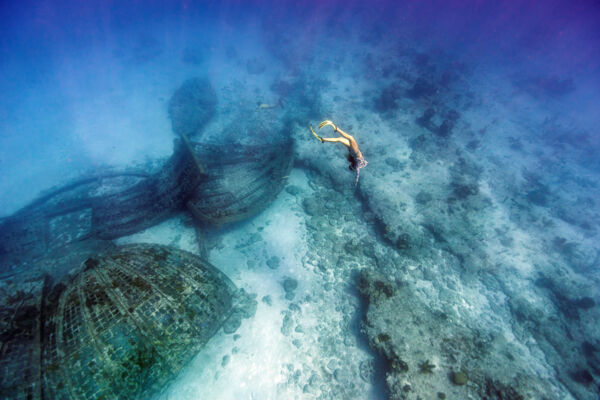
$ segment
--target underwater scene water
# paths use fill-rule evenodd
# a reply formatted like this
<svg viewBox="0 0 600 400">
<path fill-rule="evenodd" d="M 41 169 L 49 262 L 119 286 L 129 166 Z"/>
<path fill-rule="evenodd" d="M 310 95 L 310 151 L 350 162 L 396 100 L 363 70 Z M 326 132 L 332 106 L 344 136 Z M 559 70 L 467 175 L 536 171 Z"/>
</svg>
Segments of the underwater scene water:
<svg viewBox="0 0 600 400">
<path fill-rule="evenodd" d="M 0 399 L 374 399 L 600 399 L 600 4 L 596 1 L 281 1 L 49 1 L 2 2 L 0 16 Z"/>
</svg>

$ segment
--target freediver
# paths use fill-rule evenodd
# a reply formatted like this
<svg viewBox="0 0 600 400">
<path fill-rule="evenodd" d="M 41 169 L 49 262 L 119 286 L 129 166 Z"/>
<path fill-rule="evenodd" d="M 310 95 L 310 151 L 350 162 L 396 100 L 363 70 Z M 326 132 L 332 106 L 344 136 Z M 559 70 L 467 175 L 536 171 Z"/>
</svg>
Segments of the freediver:
<svg viewBox="0 0 600 400">
<path fill-rule="evenodd" d="M 338 128 L 331 120 L 325 120 L 319 124 L 318 129 L 328 125 L 332 127 L 335 132 L 339 133 L 342 137 L 329 138 L 319 137 L 310 124 L 310 129 L 314 136 L 322 143 L 326 142 L 341 143 L 348 149 L 348 154 L 347 158 L 350 163 L 349 169 L 357 172 L 356 176 L 355 187 L 359 179 L 360 169 L 365 167 L 369 164 L 364 158 L 358 147 L 357 143 L 353 136 L 352 136 Z"/>
</svg>

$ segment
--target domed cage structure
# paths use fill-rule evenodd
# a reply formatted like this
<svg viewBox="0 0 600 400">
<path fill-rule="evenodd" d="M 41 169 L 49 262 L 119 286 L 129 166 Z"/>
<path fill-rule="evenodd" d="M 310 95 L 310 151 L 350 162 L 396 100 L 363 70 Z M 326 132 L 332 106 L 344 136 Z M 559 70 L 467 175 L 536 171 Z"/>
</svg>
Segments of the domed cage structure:
<svg viewBox="0 0 600 400">
<path fill-rule="evenodd" d="M 256 214 L 268 206 L 278 194 L 285 184 L 293 163 L 293 141 L 289 137 L 275 143 L 256 145 L 234 145 L 228 146 L 199 143 L 191 143 L 194 152 L 207 168 L 201 182 L 194 190 L 186 205 L 189 211 L 200 221 L 221 224 L 239 221 Z"/>
<path fill-rule="evenodd" d="M 13 400 L 41 399 L 41 317 L 42 297 L 44 283 L 42 279 L 16 284 L 10 284 L 5 281 L 0 282 L 0 398 Z"/>
<path fill-rule="evenodd" d="M 176 146 L 176 151 L 160 170 L 153 173 L 133 172 L 108 172 L 82 178 L 46 193 L 11 216 L 0 220 L 0 276 L 10 273 L 9 269 L 15 269 L 19 263 L 41 257 L 53 250 L 74 242 L 89 238 L 103 239 L 107 240 L 134 233 L 163 221 L 184 205 L 185 201 L 200 180 L 196 164 L 188 151 L 178 151 Z"/>
<path fill-rule="evenodd" d="M 107 254 L 86 259 L 83 270 L 68 281 L 42 290 L 38 281 L 32 293 L 18 300 L 27 307 L 12 308 L 14 316 L 4 315 L 2 330 L 1 388 L 4 399 L 126 399 L 146 398 L 158 392 L 209 340 L 231 314 L 237 291 L 232 282 L 213 266 L 193 254 L 165 246 L 136 244 L 121 247 Z"/>
</svg>

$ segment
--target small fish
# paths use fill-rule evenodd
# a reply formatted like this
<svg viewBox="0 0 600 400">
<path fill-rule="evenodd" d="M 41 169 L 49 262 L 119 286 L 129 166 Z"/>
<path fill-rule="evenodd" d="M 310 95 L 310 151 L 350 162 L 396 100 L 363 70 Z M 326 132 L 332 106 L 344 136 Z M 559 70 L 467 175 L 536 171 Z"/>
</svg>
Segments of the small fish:
<svg viewBox="0 0 600 400">
<path fill-rule="evenodd" d="M 281 98 L 277 101 L 278 102 L 273 104 L 265 103 L 258 102 L 258 109 L 272 109 L 278 107 L 282 107 L 283 109 L 283 102 Z"/>
</svg>

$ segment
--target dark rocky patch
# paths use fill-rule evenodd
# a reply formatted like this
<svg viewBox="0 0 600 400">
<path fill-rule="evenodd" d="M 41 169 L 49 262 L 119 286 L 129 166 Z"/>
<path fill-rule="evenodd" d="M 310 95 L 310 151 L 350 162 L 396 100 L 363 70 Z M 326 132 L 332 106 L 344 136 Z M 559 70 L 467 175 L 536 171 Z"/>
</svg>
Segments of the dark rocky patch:
<svg viewBox="0 0 600 400">
<path fill-rule="evenodd" d="M 458 114 L 455 110 L 451 110 L 448 116 L 444 119 L 440 125 L 435 131 L 434 133 L 441 137 L 446 138 L 450 136 L 458 118 Z"/>
<path fill-rule="evenodd" d="M 509 148 L 514 151 L 523 151 L 523 144 L 520 138 L 516 137 L 510 137 L 508 138 L 509 144 Z"/>
<path fill-rule="evenodd" d="M 439 137 L 446 138 L 451 135 L 457 120 L 460 116 L 458 112 L 452 109 L 448 110 L 445 114 L 438 116 L 437 119 L 442 119 L 441 123 L 438 126 L 433 120 L 436 115 L 436 111 L 430 107 L 425 109 L 422 115 L 416 119 L 416 123 L 420 126 L 428 130 Z"/>
<path fill-rule="evenodd" d="M 584 385 L 590 385 L 594 382 L 594 378 L 591 373 L 587 370 L 583 369 L 579 370 L 574 371 L 570 374 L 572 379 L 577 382 Z"/>
<path fill-rule="evenodd" d="M 378 302 L 382 299 L 387 299 L 394 295 L 396 286 L 383 277 L 376 276 L 378 275 L 365 270 L 361 274 L 358 283 L 358 288 L 361 293 L 373 301 Z M 385 333 L 378 335 L 378 340 L 384 342 L 389 340 L 389 335 Z"/>
<path fill-rule="evenodd" d="M 431 131 L 435 131 L 437 129 L 432 121 L 432 119 L 435 115 L 435 110 L 432 108 L 428 108 L 426 109 L 425 109 L 422 115 L 415 120 L 418 125 Z"/>
<path fill-rule="evenodd" d="M 463 200 L 470 196 L 478 195 L 479 191 L 479 186 L 475 183 L 470 183 L 452 182 L 450 186 L 451 191 L 451 195 L 450 199 Z"/>
<path fill-rule="evenodd" d="M 267 266 L 271 269 L 277 269 L 280 265 L 280 261 L 279 257 L 275 256 L 273 256 L 267 260 Z"/>
<path fill-rule="evenodd" d="M 531 203 L 538 206 L 544 207 L 548 205 L 548 199 L 550 192 L 548 187 L 544 185 L 538 185 L 537 187 L 527 192 L 526 199 Z"/>
<path fill-rule="evenodd" d="M 454 371 L 450 373 L 450 378 L 453 384 L 458 386 L 462 386 L 467 384 L 468 380 L 468 376 L 465 372 L 461 371 Z"/>
<path fill-rule="evenodd" d="M 285 278 L 285 279 L 282 284 L 283 287 L 286 294 L 294 292 L 298 286 L 298 282 L 296 279 L 290 278 Z"/>
<path fill-rule="evenodd" d="M 279 96 L 283 98 L 287 98 L 294 91 L 295 85 L 291 81 L 287 80 L 276 80 L 270 85 L 270 90 L 277 94 Z"/>
<path fill-rule="evenodd" d="M 523 400 L 526 398 L 519 393 L 516 389 L 509 385 L 506 385 L 498 381 L 489 378 L 485 380 L 484 392 L 481 397 L 487 400 Z"/>
<path fill-rule="evenodd" d="M 581 347 L 583 353 L 586 358 L 593 357 L 594 357 L 595 353 L 599 352 L 600 348 L 597 346 L 593 344 L 588 341 L 584 341 L 581 346 Z"/>
<path fill-rule="evenodd" d="M 421 191 L 420 191 L 415 198 L 415 202 L 416 200 L 417 204 L 424 205 L 430 202 L 433 198 L 433 197 L 429 192 Z"/>
<path fill-rule="evenodd" d="M 302 192 L 302 189 L 299 187 L 294 185 L 290 185 L 285 187 L 285 191 L 290 194 L 294 196 L 296 196 Z"/>
<path fill-rule="evenodd" d="M 289 127 L 294 123 L 304 125 L 307 120 L 315 120 L 322 117 L 321 104 L 321 91 L 331 85 L 328 80 L 302 75 L 294 79 L 285 79 L 275 80 L 271 85 L 270 89 L 279 96 L 286 112 L 281 118 L 283 122 L 283 126 Z"/>
<path fill-rule="evenodd" d="M 416 152 L 422 151 L 426 148 L 428 141 L 425 135 L 419 135 L 410 139 L 408 143 L 412 150 Z"/>
<path fill-rule="evenodd" d="M 401 233 L 398 237 L 395 244 L 396 244 L 396 248 L 400 250 L 407 250 L 411 248 L 411 240 L 410 236 L 406 233 Z"/>
<path fill-rule="evenodd" d="M 481 144 L 480 140 L 474 139 L 472 140 L 471 140 L 467 143 L 466 147 L 469 151 L 473 151 L 477 150 L 480 146 Z"/>
<path fill-rule="evenodd" d="M 318 215 L 322 213 L 322 209 L 315 198 L 311 197 L 312 198 L 305 198 L 302 203 L 303 208 L 305 213 L 310 216 L 314 216 Z"/>
<path fill-rule="evenodd" d="M 538 174 L 534 173 L 525 170 L 521 172 L 525 182 L 524 188 L 526 194 L 525 196 L 526 200 L 535 205 L 543 207 L 547 207 L 551 199 L 551 194 L 550 189 L 547 185 L 542 182 L 541 178 Z"/>
<path fill-rule="evenodd" d="M 447 243 L 447 242 L 442 231 L 439 227 L 437 227 L 432 224 L 423 224 L 423 226 L 431 235 L 437 243 Z"/>
<path fill-rule="evenodd" d="M 573 306 L 577 308 L 584 309 L 589 309 L 595 306 L 596 302 L 590 297 L 582 297 L 580 298 L 572 301 Z"/>
<path fill-rule="evenodd" d="M 406 91 L 406 96 L 414 100 L 431 97 L 437 93 L 438 89 L 436 85 L 430 81 L 420 76 L 415 82 L 411 88 Z"/>
<path fill-rule="evenodd" d="M 379 95 L 375 98 L 374 103 L 374 109 L 381 113 L 386 113 L 391 111 L 395 111 L 398 107 L 397 101 L 401 96 L 401 91 L 400 87 L 396 84 L 392 84 L 382 89 Z"/>
<path fill-rule="evenodd" d="M 401 170 L 404 166 L 397 158 L 391 157 L 387 157 L 385 160 L 386 164 L 390 166 L 392 168 L 396 170 Z"/>
<path fill-rule="evenodd" d="M 272 306 L 272 299 L 270 295 L 266 295 L 260 300 L 264 303 L 269 306 Z"/>
</svg>

